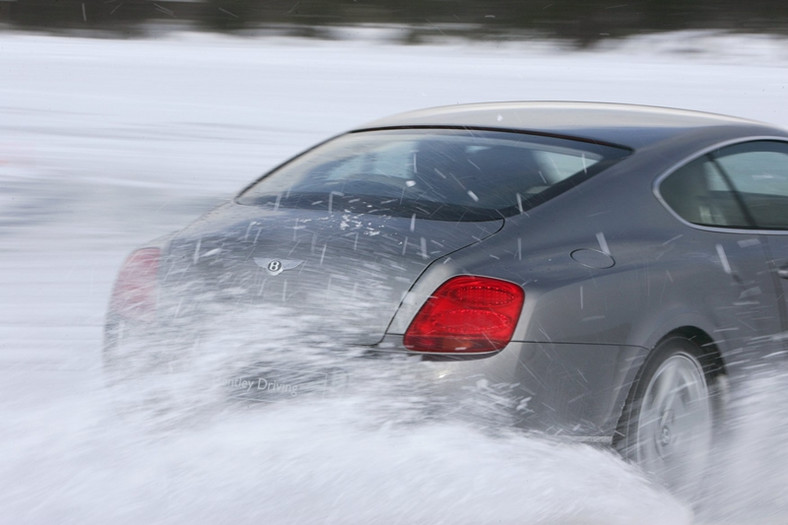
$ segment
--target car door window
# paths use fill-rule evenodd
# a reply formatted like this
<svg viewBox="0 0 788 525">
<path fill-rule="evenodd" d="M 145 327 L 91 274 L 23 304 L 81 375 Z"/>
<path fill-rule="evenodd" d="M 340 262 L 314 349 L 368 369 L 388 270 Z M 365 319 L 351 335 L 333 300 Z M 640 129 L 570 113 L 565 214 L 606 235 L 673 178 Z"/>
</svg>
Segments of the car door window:
<svg viewBox="0 0 788 525">
<path fill-rule="evenodd" d="M 776 141 L 756 141 L 724 148 L 712 155 L 714 162 L 740 196 L 757 228 L 767 230 L 788 230 L 788 144 Z"/>
</svg>

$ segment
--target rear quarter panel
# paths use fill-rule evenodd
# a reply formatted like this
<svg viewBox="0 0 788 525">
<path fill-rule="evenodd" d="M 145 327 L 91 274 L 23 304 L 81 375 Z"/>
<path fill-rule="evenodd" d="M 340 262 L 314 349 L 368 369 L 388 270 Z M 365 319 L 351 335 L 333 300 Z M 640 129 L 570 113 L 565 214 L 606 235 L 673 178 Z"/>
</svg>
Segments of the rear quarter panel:
<svg viewBox="0 0 788 525">
<path fill-rule="evenodd" d="M 521 284 L 526 292 L 526 305 L 515 336 L 518 341 L 636 346 L 650 350 L 670 331 L 689 326 L 705 332 L 728 361 L 737 362 L 736 356 L 762 338 L 782 331 L 774 286 L 766 262 L 765 245 L 756 233 L 711 231 L 690 227 L 675 218 L 657 199 L 653 191 L 654 179 L 681 160 L 683 153 L 672 157 L 658 149 L 635 156 L 560 196 L 524 214 L 508 219 L 501 233 L 455 255 L 452 263 L 462 273 L 489 274 Z M 586 259 L 571 256 L 578 249 L 595 255 Z"/>
</svg>

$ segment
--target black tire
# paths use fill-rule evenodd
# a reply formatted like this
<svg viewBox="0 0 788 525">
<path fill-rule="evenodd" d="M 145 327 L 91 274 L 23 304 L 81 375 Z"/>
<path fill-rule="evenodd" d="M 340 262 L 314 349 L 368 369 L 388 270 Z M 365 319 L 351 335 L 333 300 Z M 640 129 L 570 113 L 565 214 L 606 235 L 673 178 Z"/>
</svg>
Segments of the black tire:
<svg viewBox="0 0 788 525">
<path fill-rule="evenodd" d="M 701 493 L 706 470 L 710 463 L 715 422 L 715 405 L 712 394 L 715 390 L 714 366 L 695 343 L 685 338 L 676 336 L 667 338 L 659 344 L 648 358 L 631 390 L 623 413 L 614 445 L 625 458 L 635 463 L 674 493 L 688 500 L 693 500 Z"/>
</svg>

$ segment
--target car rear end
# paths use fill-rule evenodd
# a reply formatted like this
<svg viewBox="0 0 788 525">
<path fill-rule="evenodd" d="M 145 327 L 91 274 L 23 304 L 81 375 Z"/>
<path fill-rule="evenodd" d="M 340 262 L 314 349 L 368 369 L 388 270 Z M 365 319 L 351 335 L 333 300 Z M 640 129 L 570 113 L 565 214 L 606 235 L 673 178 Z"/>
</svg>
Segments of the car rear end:
<svg viewBox="0 0 788 525">
<path fill-rule="evenodd" d="M 323 394 L 394 373 L 403 389 L 428 390 L 434 406 L 444 411 L 474 411 L 457 396 L 484 400 L 483 407 L 531 428 L 537 416 L 546 430 L 568 420 L 557 407 L 590 391 L 575 380 L 569 381 L 561 344 L 527 342 L 523 336 L 530 303 L 523 286 L 528 279 L 528 267 L 521 265 L 527 233 L 503 228 L 509 218 L 526 217 L 541 205 L 587 180 L 630 154 L 626 149 L 584 141 L 510 131 L 448 127 L 391 128 L 357 131 L 327 142 L 281 166 L 246 189 L 232 202 L 225 204 L 158 245 L 144 247 L 131 255 L 119 274 L 108 317 L 106 354 L 109 362 L 125 363 L 132 347 L 145 356 L 137 361 L 153 367 L 191 360 L 197 354 L 211 354 L 232 348 L 218 373 L 225 389 L 238 398 L 264 400 Z M 609 349 L 583 356 L 589 368 L 608 378 Z M 584 435 L 582 401 L 575 412 L 581 416 L 575 432 Z M 498 254 L 503 244 L 512 259 L 502 262 Z"/>
</svg>

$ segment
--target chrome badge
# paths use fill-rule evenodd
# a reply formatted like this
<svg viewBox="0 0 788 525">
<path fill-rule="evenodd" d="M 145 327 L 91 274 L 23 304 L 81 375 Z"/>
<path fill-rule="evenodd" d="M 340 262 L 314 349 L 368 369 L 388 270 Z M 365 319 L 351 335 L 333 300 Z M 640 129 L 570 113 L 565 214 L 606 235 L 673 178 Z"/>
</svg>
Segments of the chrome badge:
<svg viewBox="0 0 788 525">
<path fill-rule="evenodd" d="M 268 258 L 255 257 L 254 261 L 259 267 L 263 268 L 271 275 L 278 275 L 284 271 L 295 269 L 300 266 L 303 262 L 302 260 L 292 260 Z"/>
</svg>

